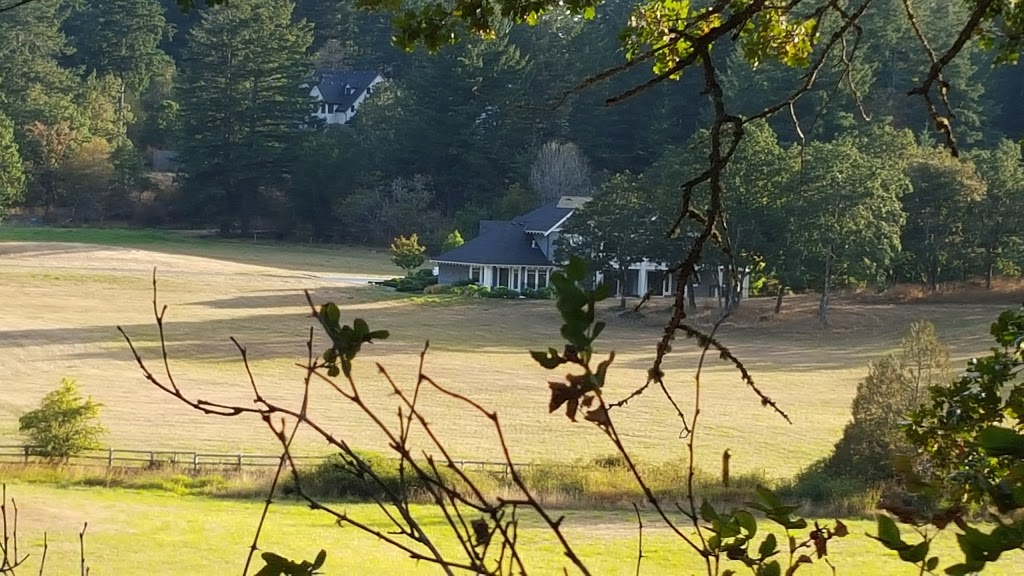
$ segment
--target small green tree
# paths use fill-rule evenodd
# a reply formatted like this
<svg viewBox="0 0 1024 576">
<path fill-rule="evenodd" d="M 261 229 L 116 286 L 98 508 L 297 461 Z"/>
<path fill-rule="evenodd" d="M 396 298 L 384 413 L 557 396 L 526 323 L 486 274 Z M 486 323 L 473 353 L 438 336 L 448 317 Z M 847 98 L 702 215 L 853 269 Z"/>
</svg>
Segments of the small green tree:
<svg viewBox="0 0 1024 576">
<path fill-rule="evenodd" d="M 19 431 L 26 436 L 35 447 L 37 455 L 57 460 L 65 460 L 83 451 L 100 448 L 99 438 L 107 431 L 98 421 L 101 404 L 82 397 L 77 384 L 73 379 L 63 378 L 60 387 L 45 395 L 38 408 L 27 413 L 19 418 Z"/>
<path fill-rule="evenodd" d="M 407 237 L 403 236 L 399 236 L 393 239 L 390 248 L 391 258 L 394 263 L 405 271 L 407 275 L 422 266 L 426 259 L 425 254 L 426 248 L 420 245 L 418 235 L 414 233 Z"/>
<path fill-rule="evenodd" d="M 464 240 L 457 229 L 447 235 L 447 236 L 442 244 L 442 252 L 446 252 L 464 245 Z"/>
<path fill-rule="evenodd" d="M 888 355 L 870 364 L 867 376 L 858 386 L 852 409 L 852 420 L 846 427 L 832 454 L 825 462 L 825 471 L 835 476 L 853 478 L 870 483 L 893 479 L 897 476 L 894 464 L 898 456 L 910 454 L 913 450 L 901 429 L 909 414 L 926 400 L 931 388 L 949 384 L 950 379 L 949 350 L 938 340 L 933 323 L 922 321 L 913 324 L 901 343 L 901 352 Z"/>
</svg>

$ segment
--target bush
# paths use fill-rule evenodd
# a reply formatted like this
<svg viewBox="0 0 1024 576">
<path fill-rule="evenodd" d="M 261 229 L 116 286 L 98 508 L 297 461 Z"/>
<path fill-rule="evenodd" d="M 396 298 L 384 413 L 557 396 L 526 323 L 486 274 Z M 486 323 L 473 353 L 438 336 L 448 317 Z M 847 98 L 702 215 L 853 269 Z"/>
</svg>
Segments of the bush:
<svg viewBox="0 0 1024 576">
<path fill-rule="evenodd" d="M 452 287 L 451 293 L 459 296 L 476 297 L 486 297 L 490 290 L 488 286 L 482 286 L 470 283 L 470 284 L 459 285 L 453 284 Z"/>
<path fill-rule="evenodd" d="M 320 464 L 302 473 L 300 479 L 303 491 L 308 494 L 319 498 L 358 501 L 386 500 L 392 496 L 387 493 L 398 494 L 402 492 L 403 482 L 399 474 L 399 461 L 375 452 L 365 451 L 355 451 L 362 465 L 351 458 L 342 454 L 332 456 Z M 404 481 L 405 492 L 413 499 L 424 492 L 425 482 L 407 469 Z M 288 493 L 294 490 L 294 479 L 284 486 L 284 492 Z M 380 483 L 375 480 L 374 475 L 379 479 Z"/>
<path fill-rule="evenodd" d="M 429 295 L 445 294 L 450 293 L 451 289 L 449 285 L 433 284 L 425 287 L 422 292 Z"/>
<path fill-rule="evenodd" d="M 393 278 L 379 282 L 373 284 L 393 288 L 399 292 L 422 293 L 427 286 L 432 286 L 438 284 L 438 279 L 427 269 L 428 274 L 424 275 L 417 272 L 410 276 L 397 278 Z"/>
<path fill-rule="evenodd" d="M 517 299 L 521 296 L 519 292 L 503 287 L 497 287 L 495 288 L 481 293 L 483 297 L 487 298 L 504 299 Z"/>
<path fill-rule="evenodd" d="M 67 378 L 62 378 L 60 387 L 44 396 L 38 408 L 27 413 L 19 418 L 19 431 L 26 436 L 35 447 L 35 454 L 57 460 L 65 460 L 86 450 L 102 448 L 99 440 L 106 431 L 98 420 L 101 404 L 82 397 L 75 381 Z"/>
<path fill-rule="evenodd" d="M 556 299 L 557 295 L 556 291 L 550 287 L 545 287 L 541 288 L 533 289 L 528 288 L 524 289 L 521 293 L 522 296 L 529 299 L 552 300 Z"/>
</svg>

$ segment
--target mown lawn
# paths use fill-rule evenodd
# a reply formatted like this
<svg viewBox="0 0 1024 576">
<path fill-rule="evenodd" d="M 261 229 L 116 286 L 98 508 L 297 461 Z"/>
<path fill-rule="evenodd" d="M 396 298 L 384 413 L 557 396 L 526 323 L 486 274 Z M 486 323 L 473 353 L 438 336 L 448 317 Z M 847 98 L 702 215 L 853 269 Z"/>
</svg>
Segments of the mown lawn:
<svg viewBox="0 0 1024 576">
<path fill-rule="evenodd" d="M 63 489 L 35 485 L 9 484 L 8 493 L 16 498 L 19 509 L 20 549 L 34 552 L 24 573 L 36 574 L 43 530 L 48 537 L 47 574 L 78 574 L 79 533 L 84 522 L 89 523 L 85 541 L 87 561 L 92 574 L 205 575 L 240 573 L 261 509 L 261 504 L 115 489 Z M 352 527 L 338 528 L 328 517 L 293 503 L 274 505 L 261 538 L 262 547 L 293 558 L 312 558 L 321 547 L 329 552 L 324 574 L 374 574 L 380 576 L 441 573 L 424 563 L 416 563 Z M 633 513 L 567 511 L 564 525 L 568 538 L 594 575 L 635 575 L 637 531 Z M 868 520 L 849 520 L 850 536 L 833 544 L 830 557 L 840 574 L 916 574 L 864 534 L 875 529 Z M 703 574 L 702 563 L 649 514 L 645 513 L 643 574 Z M 542 529 L 536 518 L 525 517 L 520 535 L 527 561 L 535 574 L 560 574 L 567 564 L 554 540 Z M 428 507 L 418 507 L 417 518 L 434 533 L 445 550 L 456 550 L 457 543 L 444 536 L 442 519 Z M 388 528 L 379 510 L 371 504 L 342 504 L 338 508 L 380 529 Z M 1020 574 L 1024 569 L 1024 554 L 1011 553 L 985 574 L 1000 575 Z M 949 565 L 957 558 L 952 534 L 939 538 L 935 550 Z M 823 565 L 802 569 L 798 574 L 826 575 L 832 572 Z"/>
<path fill-rule="evenodd" d="M 361 274 L 395 276 L 401 271 L 390 262 L 386 250 L 349 246 L 307 246 L 291 243 L 278 243 L 269 241 L 237 239 L 228 240 L 210 237 L 201 237 L 194 232 L 132 229 L 64 228 L 0 226 L 0 242 L 77 243 L 143 249 L 151 251 L 204 257 L 240 263 L 294 270 L 330 273 L 342 270 L 350 274 Z"/>
<path fill-rule="evenodd" d="M 176 381 L 190 397 L 251 404 L 251 388 L 230 336 L 247 346 L 256 380 L 267 398 L 297 404 L 301 388 L 301 369 L 311 320 L 302 290 L 309 289 L 316 301 L 337 301 L 345 320 L 364 317 L 372 328 L 390 329 L 392 338 L 365 348 L 354 370 L 367 404 L 392 423 L 398 404 L 375 367 L 378 361 L 408 390 L 412 386 L 423 345 L 430 341 L 425 370 L 438 381 L 499 412 L 515 460 L 577 461 L 608 455 L 613 448 L 596 428 L 548 412 L 548 380 L 562 376 L 539 368 L 526 350 L 560 345 L 558 316 L 551 301 L 447 300 L 441 305 L 337 280 L 336 276 L 359 273 L 365 249 L 338 253 L 338 267 L 327 273 L 275 267 L 291 257 L 293 248 L 268 247 L 258 266 L 188 254 L 196 246 L 218 246 L 216 241 L 153 242 L 157 250 L 68 243 L 0 243 L 0 444 L 18 444 L 17 419 L 65 376 L 77 379 L 87 393 L 104 404 L 102 418 L 110 432 L 105 441 L 116 448 L 276 453 L 276 441 L 257 418 L 205 416 L 182 405 L 145 382 L 116 326 L 125 328 L 152 369 L 162 375 L 152 302 L 152 269 L 157 268 L 161 304 L 167 304 L 166 337 Z M 782 316 L 762 321 L 771 299 L 749 301 L 720 331 L 721 339 L 742 359 L 760 387 L 791 415 L 792 425 L 762 407 L 729 365 L 712 358 L 705 369 L 698 455 L 702 468 L 716 472 L 722 451 L 730 448 L 733 473 L 762 473 L 771 478 L 788 478 L 829 451 L 849 417 L 850 403 L 868 362 L 894 348 L 911 321 L 931 318 L 960 360 L 987 349 L 987 325 L 1007 304 L 897 304 L 837 296 L 832 330 L 821 330 L 814 321 L 814 297 L 787 298 Z M 608 305 L 598 312 L 610 324 L 598 344 L 599 353 L 617 352 L 605 394 L 615 401 L 644 383 L 668 304 L 658 301 L 648 309 L 646 319 L 621 318 Z M 652 388 L 616 413 L 625 445 L 644 462 L 685 459 L 680 420 L 658 390 Z M 457 458 L 499 460 L 500 448 L 488 420 L 438 393 L 426 392 L 418 400 L 426 416 Z M 319 383 L 314 387 L 312 414 L 327 427 L 361 449 L 387 451 L 385 437 L 360 413 Z M 692 410 L 693 376 L 699 354 L 691 341 L 678 341 L 665 366 L 670 390 L 685 411 Z M 298 438 L 299 452 L 324 452 L 325 444 L 307 435 Z M 696 320 L 705 324 L 716 310 L 707 309 Z"/>
</svg>

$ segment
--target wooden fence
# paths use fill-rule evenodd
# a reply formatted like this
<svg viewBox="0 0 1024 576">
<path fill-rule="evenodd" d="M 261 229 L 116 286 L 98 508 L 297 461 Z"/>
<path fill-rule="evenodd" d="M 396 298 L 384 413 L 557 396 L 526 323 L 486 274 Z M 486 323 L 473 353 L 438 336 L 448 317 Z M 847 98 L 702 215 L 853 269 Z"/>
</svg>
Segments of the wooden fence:
<svg viewBox="0 0 1024 576">
<path fill-rule="evenodd" d="M 197 473 L 203 470 L 231 470 L 240 471 L 247 469 L 275 468 L 279 464 L 280 455 L 240 453 L 206 453 L 191 451 L 139 450 L 107 448 L 103 450 L 89 450 L 71 458 L 67 464 L 103 468 L 169 468 Z M 39 456 L 32 445 L 0 445 L 0 464 L 20 464 L 47 463 L 46 458 Z M 455 460 L 456 465 L 462 469 L 478 470 L 504 476 L 510 473 L 508 465 L 503 462 L 472 460 Z M 293 460 L 300 466 L 311 466 L 324 462 L 329 456 L 293 456 Z M 516 463 L 517 468 L 530 466 Z"/>
</svg>

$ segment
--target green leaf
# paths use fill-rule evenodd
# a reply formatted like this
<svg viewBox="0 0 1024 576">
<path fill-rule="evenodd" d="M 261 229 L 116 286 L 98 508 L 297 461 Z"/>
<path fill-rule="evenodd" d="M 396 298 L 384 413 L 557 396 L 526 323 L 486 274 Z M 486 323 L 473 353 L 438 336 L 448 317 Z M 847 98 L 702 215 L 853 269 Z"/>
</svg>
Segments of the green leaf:
<svg viewBox="0 0 1024 576">
<path fill-rule="evenodd" d="M 311 567 L 313 570 L 317 570 L 323 566 L 326 560 L 327 556 L 326 550 L 321 549 L 317 555 Z"/>
<path fill-rule="evenodd" d="M 759 557 L 763 559 L 767 558 L 777 553 L 778 545 L 776 535 L 769 533 L 759 547 L 758 550 Z"/>
<path fill-rule="evenodd" d="M 1024 457 L 1024 436 L 1009 428 L 995 426 L 991 426 L 981 431 L 978 438 L 981 446 L 989 456 L 995 457 L 1008 456 L 1012 456 L 1018 458 Z"/>
<path fill-rule="evenodd" d="M 782 576 L 781 566 L 778 561 L 773 561 L 759 566 L 756 572 L 757 576 Z"/>
<path fill-rule="evenodd" d="M 606 322 L 602 321 L 599 321 L 594 324 L 591 336 L 591 342 L 597 339 L 601 333 L 602 333 L 606 326 Z"/>
<path fill-rule="evenodd" d="M 339 366 L 335 364 L 328 367 L 328 376 L 331 377 L 335 377 L 339 375 L 340 371 Z"/>
<path fill-rule="evenodd" d="M 924 561 L 929 550 L 929 543 L 925 541 L 911 547 L 899 551 L 899 557 L 906 562 L 917 564 Z"/>
<path fill-rule="evenodd" d="M 367 334 L 366 338 L 370 340 L 384 340 L 390 337 L 390 332 L 387 330 L 375 330 L 377 331 L 372 331 Z"/>
<path fill-rule="evenodd" d="M 757 529 L 757 521 L 748 511 L 740 510 L 733 515 L 736 521 L 746 532 L 748 537 L 752 538 L 756 535 Z"/>
<path fill-rule="evenodd" d="M 368 325 L 366 321 L 360 318 L 356 318 L 353 322 L 353 327 L 358 338 L 362 339 L 364 337 L 370 332 Z"/>
<path fill-rule="evenodd" d="M 895 550 L 899 550 L 906 546 L 901 539 L 899 528 L 889 516 L 878 514 L 877 521 L 878 534 L 877 539 L 890 549 Z"/>
<path fill-rule="evenodd" d="M 934 571 L 937 567 L 939 563 L 939 558 L 934 556 L 927 560 L 926 565 L 926 570 L 930 572 Z"/>
<path fill-rule="evenodd" d="M 712 505 L 708 501 L 704 500 L 701 505 L 699 512 L 701 518 L 707 522 L 713 522 L 719 519 L 719 516 Z"/>
<path fill-rule="evenodd" d="M 340 321 L 340 309 L 334 302 L 328 302 L 322 305 L 320 313 L 320 318 L 326 327 L 337 327 Z"/>
</svg>

